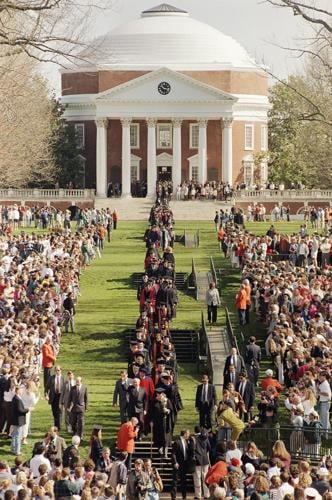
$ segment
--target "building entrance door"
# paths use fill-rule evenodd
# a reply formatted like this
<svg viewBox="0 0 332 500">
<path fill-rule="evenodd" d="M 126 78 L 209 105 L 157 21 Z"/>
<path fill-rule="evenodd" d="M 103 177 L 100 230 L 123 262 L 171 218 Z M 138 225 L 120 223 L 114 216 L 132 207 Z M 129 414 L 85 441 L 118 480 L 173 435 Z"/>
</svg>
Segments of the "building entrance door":
<svg viewBox="0 0 332 500">
<path fill-rule="evenodd" d="M 172 166 L 158 166 L 157 169 L 157 180 L 162 182 L 165 181 L 172 181 Z"/>
</svg>

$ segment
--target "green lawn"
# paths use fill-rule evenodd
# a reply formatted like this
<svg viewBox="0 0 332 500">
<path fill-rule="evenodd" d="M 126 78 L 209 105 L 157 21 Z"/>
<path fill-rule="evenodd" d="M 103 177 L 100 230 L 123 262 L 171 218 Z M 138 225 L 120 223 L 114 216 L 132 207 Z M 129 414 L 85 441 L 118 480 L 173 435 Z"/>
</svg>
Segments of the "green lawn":
<svg viewBox="0 0 332 500">
<path fill-rule="evenodd" d="M 60 355 L 58 361 L 65 371 L 72 369 L 76 375 L 81 375 L 89 390 L 90 402 L 86 420 L 86 439 L 94 423 L 102 424 L 104 428 L 104 443 L 113 445 L 119 425 L 118 409 L 112 407 L 112 399 L 114 383 L 121 369 L 126 368 L 125 343 L 124 332 L 133 327 L 138 315 L 138 306 L 136 298 L 136 290 L 131 287 L 130 277 L 132 273 L 142 271 L 145 252 L 145 248 L 142 236 L 146 227 L 146 222 L 121 222 L 119 228 L 114 233 L 112 244 L 107 245 L 101 260 L 97 260 L 86 270 L 81 281 L 81 293 L 76 319 L 76 334 L 63 335 Z M 232 270 L 219 252 L 213 222 L 177 222 L 176 227 L 177 234 L 181 234 L 185 230 L 200 230 L 200 248 L 186 248 L 180 244 L 175 246 L 176 266 L 178 271 L 191 271 L 191 258 L 195 258 L 197 269 L 201 271 L 209 270 L 209 257 L 214 256 L 217 269 L 221 277 L 222 303 L 230 308 L 236 333 L 240 334 L 234 312 L 234 297 L 239 285 L 239 274 L 237 270 Z M 193 400 L 197 383 L 199 379 L 196 366 L 182 364 L 180 368 L 179 385 L 185 408 L 179 416 L 177 430 L 181 427 L 193 427 L 197 419 L 193 409 Z M 204 304 L 198 303 L 190 294 L 180 293 L 180 303 L 174 328 L 198 329 L 200 325 L 201 311 L 205 309 Z M 44 433 L 52 423 L 51 409 L 45 400 L 41 400 L 32 417 L 32 433 L 30 443 L 42 439 Z M 278 230 L 290 233 L 298 230 L 299 222 L 276 224 Z M 262 326 L 253 321 L 249 331 L 244 335 L 255 334 L 262 340 L 265 333 Z M 248 230 L 258 233 L 265 233 L 270 223 L 249 223 Z M 1 456 L 12 461 L 9 451 L 9 441 L 0 440 L 0 448 Z M 31 444 L 23 448 L 25 457 L 31 457 Z M 71 437 L 64 432 L 63 436 L 69 441 Z M 225 318 L 220 314 L 221 325 Z M 84 447 L 87 453 L 87 443 L 85 439 Z"/>
</svg>

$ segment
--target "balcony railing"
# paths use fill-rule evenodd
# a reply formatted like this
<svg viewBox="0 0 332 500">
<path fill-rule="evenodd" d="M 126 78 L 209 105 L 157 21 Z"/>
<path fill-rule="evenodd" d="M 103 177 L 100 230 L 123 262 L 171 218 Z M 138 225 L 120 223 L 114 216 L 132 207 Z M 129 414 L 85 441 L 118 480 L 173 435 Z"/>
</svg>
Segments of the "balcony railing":
<svg viewBox="0 0 332 500">
<path fill-rule="evenodd" d="M 310 200 L 321 199 L 332 199 L 332 190 L 325 190 L 317 189 L 307 190 L 309 189 L 301 190 L 292 189 L 286 190 L 256 190 L 244 189 L 242 190 L 234 191 L 234 197 L 238 200 L 249 200 L 255 201 L 261 200 L 274 201 L 291 200 L 301 200 L 306 199 Z"/>
<path fill-rule="evenodd" d="M 70 200 L 81 199 L 87 199 L 91 200 L 95 198 L 95 190 L 91 189 L 0 189 L 0 200 L 10 199 L 18 201 L 22 201 L 30 199 L 37 200 L 49 200 L 66 199 Z"/>
</svg>

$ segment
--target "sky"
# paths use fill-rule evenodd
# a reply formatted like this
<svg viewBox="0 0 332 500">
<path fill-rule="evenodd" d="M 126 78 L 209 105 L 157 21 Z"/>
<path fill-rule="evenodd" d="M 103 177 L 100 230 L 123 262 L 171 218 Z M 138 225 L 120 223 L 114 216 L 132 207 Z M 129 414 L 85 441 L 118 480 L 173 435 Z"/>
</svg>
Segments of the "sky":
<svg viewBox="0 0 332 500">
<path fill-rule="evenodd" d="M 240 42 L 248 52 L 258 63 L 267 65 L 272 72 L 281 78 L 300 70 L 303 61 L 297 58 L 294 53 L 283 49 L 282 47 L 297 47 L 308 35 L 308 25 L 298 16 L 294 16 L 290 9 L 280 8 L 271 5 L 265 0 L 165 0 L 169 3 L 177 7 L 188 11 L 191 16 L 216 28 Z M 139 17 L 142 10 L 158 5 L 163 0 L 108 0 L 113 7 L 107 11 L 99 11 L 90 26 L 89 38 L 104 34 L 121 24 Z M 42 69 L 58 94 L 61 74 L 53 65 Z M 98 0 L 94 1 L 98 6 Z"/>
</svg>

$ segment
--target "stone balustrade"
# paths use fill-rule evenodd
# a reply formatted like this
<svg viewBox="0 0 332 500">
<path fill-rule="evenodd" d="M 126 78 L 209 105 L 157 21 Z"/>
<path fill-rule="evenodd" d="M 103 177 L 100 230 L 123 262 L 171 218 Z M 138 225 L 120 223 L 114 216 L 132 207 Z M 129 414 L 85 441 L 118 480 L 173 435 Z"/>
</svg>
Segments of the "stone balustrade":
<svg viewBox="0 0 332 500">
<path fill-rule="evenodd" d="M 310 189 L 298 190 L 294 189 L 284 190 L 249 190 L 245 189 L 234 192 L 234 197 L 236 201 L 251 202 L 265 202 L 269 201 L 279 203 L 277 202 L 301 201 L 306 202 L 323 200 L 332 202 L 332 190 Z"/>
</svg>

